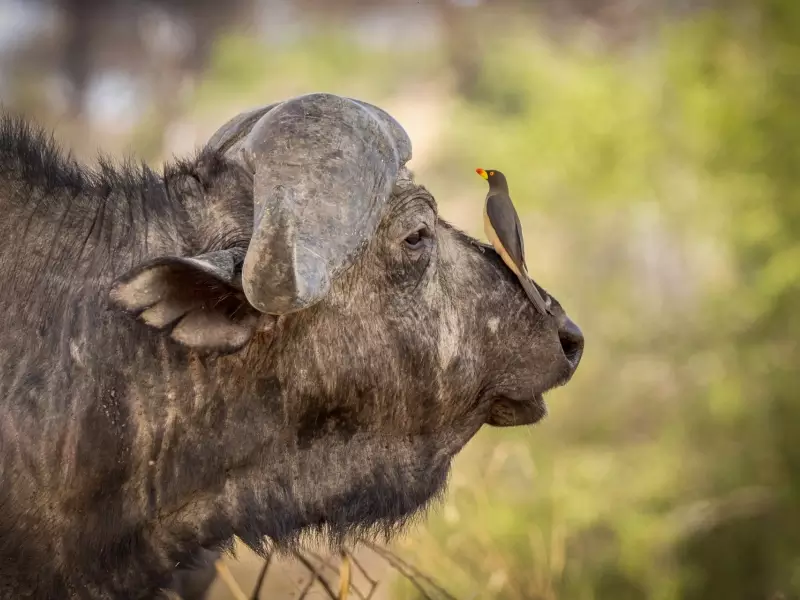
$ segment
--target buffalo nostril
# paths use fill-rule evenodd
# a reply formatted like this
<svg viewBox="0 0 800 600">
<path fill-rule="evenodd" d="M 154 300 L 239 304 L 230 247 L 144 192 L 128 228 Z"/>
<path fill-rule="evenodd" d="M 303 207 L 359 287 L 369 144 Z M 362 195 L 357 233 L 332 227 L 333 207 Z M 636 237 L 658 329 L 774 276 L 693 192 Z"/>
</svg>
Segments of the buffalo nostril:
<svg viewBox="0 0 800 600">
<path fill-rule="evenodd" d="M 579 327 L 566 316 L 564 320 L 560 325 L 558 332 L 560 343 L 565 356 L 571 364 L 573 368 L 577 367 L 582 355 L 584 344 L 584 337 Z"/>
</svg>

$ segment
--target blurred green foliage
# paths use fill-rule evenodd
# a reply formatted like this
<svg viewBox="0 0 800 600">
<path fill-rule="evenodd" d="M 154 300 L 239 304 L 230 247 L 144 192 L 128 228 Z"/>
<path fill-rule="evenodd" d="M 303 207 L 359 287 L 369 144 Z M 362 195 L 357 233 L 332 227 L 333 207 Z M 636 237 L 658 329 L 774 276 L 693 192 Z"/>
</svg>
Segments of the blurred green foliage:
<svg viewBox="0 0 800 600">
<path fill-rule="evenodd" d="M 478 235 L 484 186 L 472 172 L 477 165 L 506 172 L 526 231 L 529 264 L 537 279 L 556 295 L 587 336 L 586 354 L 573 382 L 549 395 L 550 416 L 532 430 L 483 430 L 457 459 L 445 505 L 399 546 L 411 561 L 436 575 L 458 598 L 624 600 L 800 598 L 800 407 L 796 393 L 800 315 L 800 115 L 795 106 L 800 93 L 800 5 L 793 0 L 736 1 L 681 21 L 663 21 L 654 36 L 628 50 L 607 50 L 576 30 L 569 43 L 549 40 L 528 17 L 507 19 L 504 31 L 484 26 L 463 47 L 478 67 L 465 98 L 453 93 L 433 148 L 417 173 L 447 211 L 475 211 L 473 234 Z M 221 121 L 219 106 L 247 107 L 322 88 L 380 103 L 427 82 L 450 80 L 458 61 L 448 52 L 405 48 L 378 50 L 361 47 L 344 32 L 317 34 L 289 46 L 267 48 L 244 36 L 221 39 L 213 65 L 190 106 L 194 118 Z M 398 581 L 396 598 L 415 598 L 413 587 Z"/>
<path fill-rule="evenodd" d="M 226 103 L 261 105 L 295 95 L 315 91 L 324 91 L 357 97 L 386 97 L 401 90 L 410 80 L 435 74 L 441 65 L 428 59 L 423 51 L 410 48 L 403 52 L 364 48 L 344 32 L 335 30 L 320 30 L 286 44 L 273 47 L 264 44 L 248 35 L 232 35 L 219 38 L 211 65 L 198 90 L 194 102 L 194 110 L 202 112 Z"/>
<path fill-rule="evenodd" d="M 475 39 L 463 39 L 466 63 L 441 48 L 365 48 L 334 27 L 283 46 L 266 46 L 246 36 L 221 37 L 208 73 L 182 110 L 194 121 L 222 123 L 238 110 L 321 89 L 382 103 L 452 78 L 459 64 L 478 65 L 466 98 L 452 92 L 424 164 L 415 164 L 419 180 L 435 193 L 445 217 L 475 213 L 471 233 L 482 237 L 480 211 L 486 185 L 473 174 L 475 166 L 503 169 L 524 223 L 529 266 L 540 283 L 554 294 L 586 334 L 586 355 L 572 383 L 548 395 L 550 416 L 531 430 L 485 429 L 457 457 L 447 500 L 399 548 L 460 598 L 615 600 L 771 600 L 800 598 L 800 402 L 797 394 L 800 327 L 800 3 L 795 0 L 733 0 L 680 21 L 664 20 L 654 34 L 628 48 L 608 50 L 578 27 L 564 41 L 554 42 L 528 16 L 473 11 Z M 133 145 L 156 154 L 161 124 L 157 108 Z M 398 581 L 396 598 L 415 598 L 414 589 Z M 492 19 L 504 18 L 504 28 L 490 26 Z"/>
<path fill-rule="evenodd" d="M 550 395 L 550 417 L 532 431 L 485 431 L 458 458 L 447 503 L 407 544 L 406 552 L 448 582 L 458 598 L 703 599 L 798 598 L 800 592 L 800 405 L 797 391 L 800 330 L 800 131 L 800 4 L 789 0 L 768 0 L 758 3 L 739 3 L 680 22 L 664 23 L 656 39 L 636 52 L 617 54 L 579 45 L 554 45 L 531 33 L 495 39 L 482 59 L 477 92 L 450 116 L 437 167 L 442 179 L 464 177 L 464 164 L 501 168 L 509 177 L 515 202 L 526 212 L 529 261 L 587 334 L 585 362 L 570 385 Z M 415 597 L 406 584 L 397 597 Z M 649 263 L 640 259 L 653 251 L 658 256 Z"/>
</svg>

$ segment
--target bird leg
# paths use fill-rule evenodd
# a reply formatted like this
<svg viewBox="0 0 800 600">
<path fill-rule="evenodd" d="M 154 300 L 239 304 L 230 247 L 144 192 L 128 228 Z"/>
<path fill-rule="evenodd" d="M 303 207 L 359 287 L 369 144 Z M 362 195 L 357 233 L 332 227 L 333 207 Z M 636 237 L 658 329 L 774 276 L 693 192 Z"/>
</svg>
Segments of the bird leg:
<svg viewBox="0 0 800 600">
<path fill-rule="evenodd" d="M 486 245 L 478 240 L 471 240 L 471 243 L 478 248 L 481 252 L 481 253 L 485 253 L 486 247 Z"/>
</svg>

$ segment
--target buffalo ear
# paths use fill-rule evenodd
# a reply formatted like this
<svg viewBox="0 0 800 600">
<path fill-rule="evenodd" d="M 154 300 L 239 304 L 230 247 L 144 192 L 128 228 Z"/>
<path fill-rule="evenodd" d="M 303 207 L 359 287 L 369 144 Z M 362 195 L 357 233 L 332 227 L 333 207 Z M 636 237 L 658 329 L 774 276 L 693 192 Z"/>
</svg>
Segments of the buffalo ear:
<svg viewBox="0 0 800 600">
<path fill-rule="evenodd" d="M 254 335 L 262 318 L 273 318 L 261 314 L 247 302 L 241 286 L 241 268 L 246 250 L 237 248 L 209 253 L 193 257 L 162 257 L 138 265 L 113 282 L 109 294 L 109 302 L 112 308 L 128 313 L 151 328 L 167 333 L 172 339 L 193 350 L 226 353 L 234 352 L 245 346 Z"/>
</svg>

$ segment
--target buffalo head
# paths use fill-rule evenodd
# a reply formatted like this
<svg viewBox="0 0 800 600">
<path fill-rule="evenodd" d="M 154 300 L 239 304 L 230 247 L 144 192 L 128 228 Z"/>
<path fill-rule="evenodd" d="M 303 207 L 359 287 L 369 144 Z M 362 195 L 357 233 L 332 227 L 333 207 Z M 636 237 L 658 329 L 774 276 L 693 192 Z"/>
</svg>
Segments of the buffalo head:
<svg viewBox="0 0 800 600">
<path fill-rule="evenodd" d="M 232 531 L 255 545 L 265 535 L 280 543 L 312 528 L 340 534 L 379 527 L 393 528 L 414 514 L 444 487 L 451 459 L 483 424 L 506 426 L 532 424 L 546 415 L 543 393 L 570 380 L 584 350 L 582 334 L 551 295 L 554 316 L 537 314 L 517 280 L 491 247 L 462 234 L 440 217 L 433 196 L 413 180 L 406 166 L 412 146 L 402 127 L 384 111 L 367 103 L 328 94 L 308 94 L 238 116 L 214 135 L 205 153 L 223 157 L 230 170 L 242 176 L 201 183 L 205 192 L 185 206 L 204 234 L 195 256 L 164 256 L 144 262 L 117 280 L 111 292 L 112 302 L 189 351 L 215 357 L 205 364 L 214 383 L 206 398 L 179 406 L 185 443 L 213 447 L 219 472 L 207 476 L 217 491 L 209 504 L 232 521 Z M 213 240 L 233 240 L 238 243 L 212 246 Z"/>
</svg>

